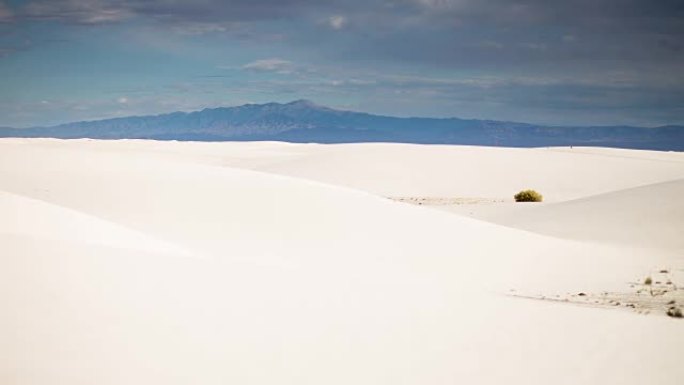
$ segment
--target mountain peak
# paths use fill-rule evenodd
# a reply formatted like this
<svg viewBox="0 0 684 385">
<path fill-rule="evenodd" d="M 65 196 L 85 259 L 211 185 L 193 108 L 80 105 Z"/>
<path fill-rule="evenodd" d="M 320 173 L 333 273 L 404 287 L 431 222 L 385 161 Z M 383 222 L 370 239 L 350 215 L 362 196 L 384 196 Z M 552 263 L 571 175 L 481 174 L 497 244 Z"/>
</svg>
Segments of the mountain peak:
<svg viewBox="0 0 684 385">
<path fill-rule="evenodd" d="M 322 107 L 309 100 L 305 99 L 300 99 L 293 101 L 285 104 L 285 105 L 289 106 L 300 107 L 314 108 L 318 108 Z"/>
</svg>

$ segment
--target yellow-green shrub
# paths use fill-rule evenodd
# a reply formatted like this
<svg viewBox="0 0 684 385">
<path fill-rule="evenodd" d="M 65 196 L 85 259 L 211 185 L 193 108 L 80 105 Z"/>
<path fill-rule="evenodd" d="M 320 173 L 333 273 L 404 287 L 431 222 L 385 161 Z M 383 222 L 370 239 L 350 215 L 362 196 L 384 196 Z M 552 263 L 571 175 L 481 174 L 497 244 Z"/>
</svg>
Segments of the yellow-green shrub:
<svg viewBox="0 0 684 385">
<path fill-rule="evenodd" d="M 516 202 L 540 202 L 543 200 L 543 196 L 539 193 L 533 190 L 527 189 L 529 190 L 524 190 L 514 195 L 514 198 Z"/>
</svg>

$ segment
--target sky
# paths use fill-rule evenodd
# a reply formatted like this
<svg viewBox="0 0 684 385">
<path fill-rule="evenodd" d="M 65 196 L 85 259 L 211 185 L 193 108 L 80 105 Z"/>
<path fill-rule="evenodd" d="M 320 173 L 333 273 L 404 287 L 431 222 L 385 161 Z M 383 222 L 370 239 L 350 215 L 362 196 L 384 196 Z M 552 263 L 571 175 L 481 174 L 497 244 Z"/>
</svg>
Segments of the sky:
<svg viewBox="0 0 684 385">
<path fill-rule="evenodd" d="M 684 124 L 684 0 L 211 0 L 0 0 L 0 126 L 25 127 L 133 115 L 143 115 L 254 103 L 281 102 L 304 99 L 335 108 L 398 116 L 461 117 L 561 125 L 643 125 Z"/>
</svg>

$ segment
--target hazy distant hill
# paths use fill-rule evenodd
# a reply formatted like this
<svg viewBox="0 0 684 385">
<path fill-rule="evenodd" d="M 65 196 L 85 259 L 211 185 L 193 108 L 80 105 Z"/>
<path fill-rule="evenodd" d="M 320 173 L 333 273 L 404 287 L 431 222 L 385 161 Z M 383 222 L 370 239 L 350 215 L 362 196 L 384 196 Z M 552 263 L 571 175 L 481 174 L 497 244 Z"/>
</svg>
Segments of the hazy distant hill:
<svg viewBox="0 0 684 385">
<path fill-rule="evenodd" d="M 317 105 L 304 100 L 288 103 L 249 104 L 237 107 L 206 109 L 192 113 L 178 112 L 153 116 L 140 116 L 64 124 L 57 126 L 20 129 L 0 128 L 0 137 L 36 137 L 112 139 L 137 138 L 169 140 L 228 141 L 263 140 L 274 140 L 296 142 L 342 143 L 349 142 L 390 142 L 489 145 L 525 147 L 573 145 L 619 147 L 645 149 L 684 151 L 684 126 L 665 126 L 653 128 L 623 126 L 573 127 L 546 126 L 521 123 L 481 120 L 467 120 L 455 118 L 400 118 L 337 110 Z"/>
</svg>

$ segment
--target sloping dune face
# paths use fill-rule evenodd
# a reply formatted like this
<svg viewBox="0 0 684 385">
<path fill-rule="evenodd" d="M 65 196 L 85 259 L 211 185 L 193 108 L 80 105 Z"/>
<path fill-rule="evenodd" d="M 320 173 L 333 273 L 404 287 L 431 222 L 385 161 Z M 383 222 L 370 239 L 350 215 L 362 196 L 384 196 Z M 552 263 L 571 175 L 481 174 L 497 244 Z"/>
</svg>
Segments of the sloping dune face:
<svg viewBox="0 0 684 385">
<path fill-rule="evenodd" d="M 581 291 L 617 290 L 662 265 L 681 273 L 684 263 L 668 253 L 654 255 L 637 249 L 562 240 L 391 201 L 367 192 L 262 171 L 306 155 L 321 156 L 326 146 L 292 146 L 269 143 L 220 144 L 30 140 L 4 140 L 0 142 L 0 246 L 0 300 L 4 306 L 0 324 L 0 382 L 4 384 L 229 384 L 451 384 L 460 382 L 540 384 L 553 383 L 678 384 L 684 375 L 681 359 L 684 339 L 680 320 L 510 297 L 509 292 L 567 293 Z"/>
<path fill-rule="evenodd" d="M 493 222 L 552 236 L 582 240 L 610 242 L 616 244 L 629 245 L 659 249 L 670 249 L 684 253 L 684 199 L 684 178 L 674 181 L 660 183 L 593 196 L 581 199 L 534 207 L 523 213 L 502 213 L 491 218 Z"/>
<path fill-rule="evenodd" d="M 454 212 L 471 216 L 494 223 L 561 238 L 667 250 L 680 254 L 684 251 L 684 239 L 681 235 L 684 223 L 684 153 L 598 148 L 553 148 L 523 149 L 456 146 L 425 146 L 386 144 L 343 145 L 327 147 L 282 146 L 280 155 L 274 153 L 275 143 L 269 156 L 237 159 L 229 156 L 223 159 L 227 164 L 353 187 L 389 197 L 399 197 Z M 543 193 L 545 202 L 541 205 L 512 204 L 512 197 L 515 192 L 531 187 Z M 461 203 L 449 206 L 449 202 Z M 253 149 L 257 152 L 268 149 Z"/>
</svg>

